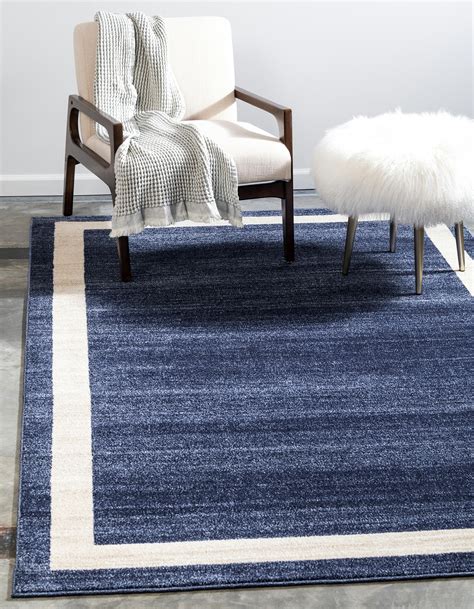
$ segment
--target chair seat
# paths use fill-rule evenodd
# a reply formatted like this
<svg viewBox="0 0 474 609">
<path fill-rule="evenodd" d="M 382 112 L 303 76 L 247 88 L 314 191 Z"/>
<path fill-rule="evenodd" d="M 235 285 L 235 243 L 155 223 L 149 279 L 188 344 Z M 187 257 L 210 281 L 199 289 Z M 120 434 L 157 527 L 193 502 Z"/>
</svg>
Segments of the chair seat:
<svg viewBox="0 0 474 609">
<path fill-rule="evenodd" d="M 289 180 L 291 176 L 291 159 L 289 151 L 283 143 L 275 136 L 249 123 L 223 120 L 193 120 L 188 122 L 198 126 L 202 132 L 214 140 L 226 152 L 233 158 L 237 169 L 239 184 L 266 182 L 278 180 Z M 99 139 L 96 134 L 85 141 L 87 146 L 107 161 L 110 160 L 110 146 Z"/>
</svg>

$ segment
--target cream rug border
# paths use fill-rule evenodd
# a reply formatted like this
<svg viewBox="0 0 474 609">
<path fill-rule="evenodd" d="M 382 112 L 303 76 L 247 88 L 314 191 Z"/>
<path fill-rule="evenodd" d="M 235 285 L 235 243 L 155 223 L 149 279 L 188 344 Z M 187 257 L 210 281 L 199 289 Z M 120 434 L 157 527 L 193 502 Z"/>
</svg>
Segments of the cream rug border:
<svg viewBox="0 0 474 609">
<path fill-rule="evenodd" d="M 173 566 L 362 558 L 466 552 L 474 550 L 474 533 L 469 529 L 435 530 L 370 534 L 215 540 L 109 545 L 94 545 L 93 524 L 92 455 L 91 434 L 91 399 L 89 385 L 88 349 L 84 271 L 84 230 L 110 230 L 110 222 L 59 222 L 55 223 L 52 334 L 53 423 L 52 438 L 50 564 L 52 570 L 79 570 L 129 568 L 150 568 Z M 448 228 L 441 226 L 427 230 L 427 234 L 454 270 L 457 264 L 455 240 Z M 296 216 L 296 223 L 327 223 L 342 222 L 347 219 L 341 215 Z M 474 290 L 471 257 L 466 255 L 466 272 L 456 274 L 472 294 Z M 274 224 L 282 222 L 278 216 L 244 217 L 245 224 Z M 196 223 L 181 223 L 180 226 L 196 226 Z"/>
</svg>

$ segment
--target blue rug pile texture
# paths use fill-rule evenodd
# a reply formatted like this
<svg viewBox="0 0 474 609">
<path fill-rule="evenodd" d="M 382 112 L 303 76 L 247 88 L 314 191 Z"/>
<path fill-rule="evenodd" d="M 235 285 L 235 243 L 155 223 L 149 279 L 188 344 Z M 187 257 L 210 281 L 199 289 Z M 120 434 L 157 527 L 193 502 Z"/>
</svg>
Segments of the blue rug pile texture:
<svg viewBox="0 0 474 609">
<path fill-rule="evenodd" d="M 344 223 L 296 224 L 297 259 L 293 265 L 282 261 L 281 225 L 253 225 L 241 230 L 224 227 L 151 229 L 131 239 L 132 283 L 120 283 L 115 245 L 105 229 L 85 231 L 84 267 L 90 388 L 94 543 L 120 545 L 189 541 L 339 535 L 462 529 L 470 528 L 469 490 L 473 336 L 472 297 L 429 239 L 425 243 L 424 295 L 414 296 L 412 228 L 400 227 L 396 254 L 388 253 L 388 222 L 360 222 L 349 276 L 341 276 Z M 52 322 L 54 230 L 57 219 L 37 219 L 32 228 L 17 564 L 13 591 L 16 596 L 162 590 L 430 577 L 466 574 L 471 570 L 470 554 L 461 552 L 294 561 L 281 556 L 278 561 L 230 564 L 53 570 L 50 564 L 50 487 L 52 448 Z M 466 233 L 466 251 L 473 253 L 472 238 Z"/>
</svg>

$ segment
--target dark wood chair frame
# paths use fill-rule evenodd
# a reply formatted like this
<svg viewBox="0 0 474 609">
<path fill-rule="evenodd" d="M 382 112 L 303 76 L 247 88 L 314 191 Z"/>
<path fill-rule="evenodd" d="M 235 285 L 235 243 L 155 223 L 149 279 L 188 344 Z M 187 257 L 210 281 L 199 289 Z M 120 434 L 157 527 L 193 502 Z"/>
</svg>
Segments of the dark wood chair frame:
<svg viewBox="0 0 474 609">
<path fill-rule="evenodd" d="M 114 206 L 116 194 L 116 185 L 114 167 L 115 155 L 123 140 L 123 124 L 97 108 L 91 103 L 77 95 L 70 95 L 68 102 L 66 137 L 63 205 L 63 216 L 72 216 L 73 208 L 75 167 L 79 162 L 109 186 Z M 291 158 L 291 178 L 287 181 L 280 180 L 271 182 L 243 185 L 238 187 L 239 200 L 267 197 L 281 198 L 282 203 L 282 214 L 284 257 L 289 262 L 294 261 L 294 215 L 293 190 L 292 118 L 291 109 L 275 103 L 240 88 L 235 88 L 235 97 L 240 100 L 275 116 L 278 126 L 280 140 L 289 150 Z M 107 129 L 111 152 L 109 163 L 81 141 L 79 126 L 79 116 L 80 112 Z M 120 267 L 121 281 L 130 281 L 132 277 L 128 236 L 116 238 Z"/>
</svg>

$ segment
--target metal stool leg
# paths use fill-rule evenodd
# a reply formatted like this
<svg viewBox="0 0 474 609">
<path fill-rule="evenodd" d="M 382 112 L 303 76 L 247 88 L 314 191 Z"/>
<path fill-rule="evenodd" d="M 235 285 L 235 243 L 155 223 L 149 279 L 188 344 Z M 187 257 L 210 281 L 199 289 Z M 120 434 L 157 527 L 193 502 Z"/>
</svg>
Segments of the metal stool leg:
<svg viewBox="0 0 474 609">
<path fill-rule="evenodd" d="M 397 224 L 394 218 L 392 218 L 390 222 L 390 252 L 393 253 L 396 251 L 397 225 Z"/>
<path fill-rule="evenodd" d="M 423 261 L 424 255 L 424 227 L 418 227 L 414 226 L 414 240 L 415 262 L 416 290 L 416 294 L 418 295 L 422 294 Z"/>
<path fill-rule="evenodd" d="M 347 275 L 348 273 L 351 257 L 355 235 L 356 230 L 358 222 L 358 216 L 350 216 L 348 220 L 346 238 L 344 255 L 343 262 L 343 267 L 342 274 Z"/>
<path fill-rule="evenodd" d="M 463 222 L 455 223 L 455 231 L 459 268 L 460 272 L 465 270 L 465 264 L 464 241 L 464 235 Z"/>
</svg>

